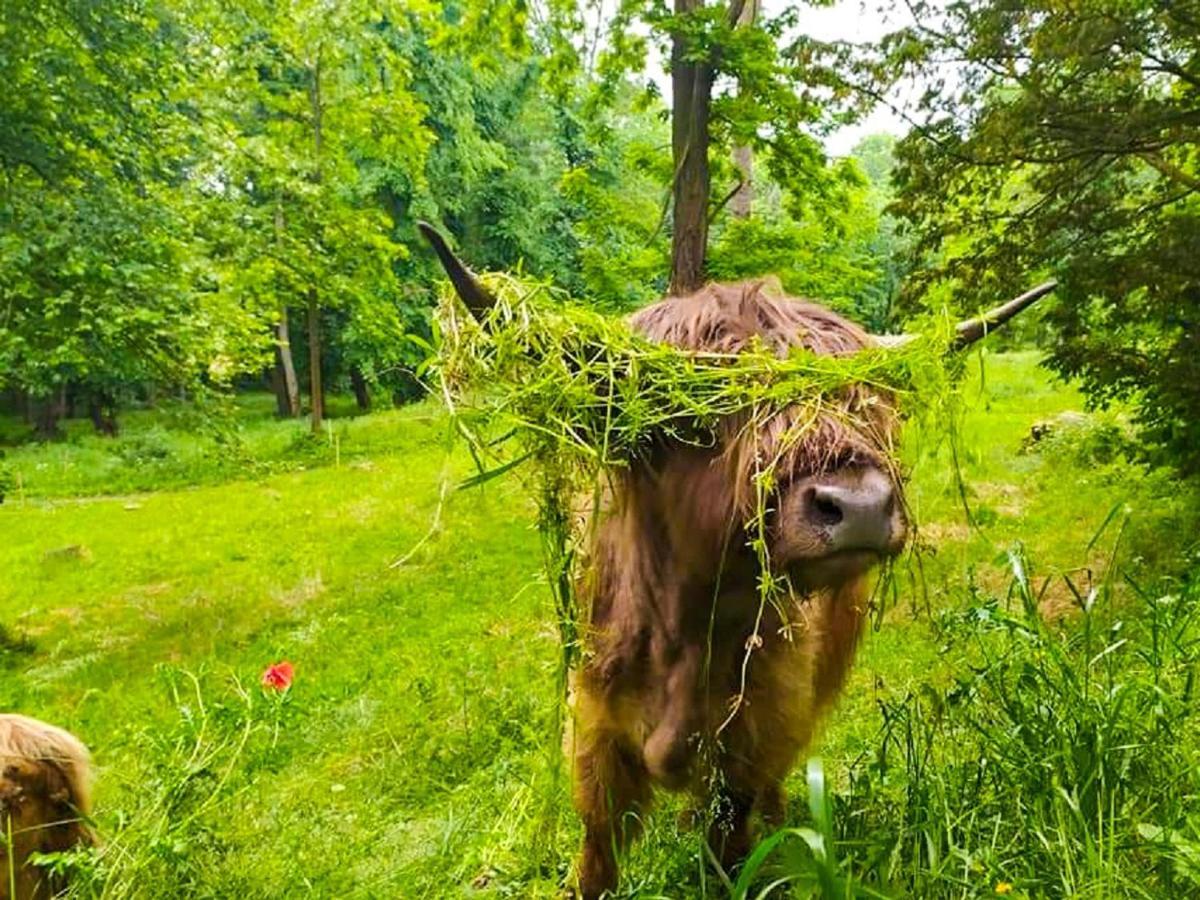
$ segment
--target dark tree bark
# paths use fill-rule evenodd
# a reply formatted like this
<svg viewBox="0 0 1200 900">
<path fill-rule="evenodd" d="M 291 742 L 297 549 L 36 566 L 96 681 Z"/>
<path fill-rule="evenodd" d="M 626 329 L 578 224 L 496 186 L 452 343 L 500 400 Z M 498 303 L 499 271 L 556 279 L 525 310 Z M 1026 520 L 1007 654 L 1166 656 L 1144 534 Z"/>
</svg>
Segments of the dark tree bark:
<svg viewBox="0 0 1200 900">
<path fill-rule="evenodd" d="M 65 398 L 64 393 L 60 390 L 48 395 L 38 396 L 30 394 L 29 401 L 30 419 L 34 428 L 34 435 L 37 440 L 46 441 L 61 439 L 64 435 L 59 423 L 65 411 Z"/>
<path fill-rule="evenodd" d="M 708 203 L 711 185 L 708 155 L 710 137 L 709 128 L 713 67 L 710 60 L 688 61 L 689 43 L 681 33 L 672 37 L 671 67 L 673 100 L 672 121 L 672 153 L 674 166 L 672 260 L 670 294 L 677 295 L 688 294 L 700 288 L 705 283 L 705 261 L 708 231 Z M 702 0 L 675 0 L 675 12 L 680 15 L 695 11 L 703 5 Z"/>
<path fill-rule="evenodd" d="M 747 219 L 751 217 L 754 197 L 753 184 L 753 149 L 747 145 L 738 145 L 733 148 L 733 163 L 739 174 L 740 182 L 732 198 L 730 205 L 730 212 L 736 219 Z"/>
<path fill-rule="evenodd" d="M 308 323 L 311 415 L 311 428 L 314 435 L 320 432 L 324 417 L 324 398 L 321 367 L 320 311 L 317 288 L 313 286 L 308 290 Z M 319 47 L 311 73 L 309 88 L 309 98 L 313 138 L 314 165 L 311 177 L 313 183 L 319 185 L 323 182 L 322 163 L 323 129 L 322 70 L 321 52 Z"/>
<path fill-rule="evenodd" d="M 77 406 L 79 399 L 79 389 L 70 384 L 64 386 L 63 391 L 63 403 L 62 405 L 64 418 L 73 419 L 77 417 Z"/>
<path fill-rule="evenodd" d="M 276 418 L 288 418 L 286 391 L 284 386 L 282 373 L 278 358 L 278 354 L 276 351 L 276 359 L 265 375 L 268 386 L 276 400 Z"/>
<path fill-rule="evenodd" d="M 277 400 L 277 413 L 281 418 L 298 417 L 301 413 L 300 394 L 291 347 L 287 307 L 282 307 L 276 324 L 275 363 L 272 373 L 272 384 Z"/>
<path fill-rule="evenodd" d="M 115 413 L 115 402 L 106 392 L 93 391 L 88 393 L 88 414 L 97 433 L 107 437 L 115 437 L 119 432 L 119 428 Z"/>
<path fill-rule="evenodd" d="M 371 397 L 368 384 L 359 366 L 355 365 L 350 367 L 350 376 L 352 388 L 356 401 L 359 410 L 365 413 L 371 411 Z"/>
<path fill-rule="evenodd" d="M 316 289 L 310 289 L 308 299 L 307 321 L 308 331 L 310 404 L 311 408 L 311 427 L 314 434 L 319 433 L 324 420 L 324 399 L 321 366 L 322 359 L 320 325 L 320 312 Z"/>
</svg>

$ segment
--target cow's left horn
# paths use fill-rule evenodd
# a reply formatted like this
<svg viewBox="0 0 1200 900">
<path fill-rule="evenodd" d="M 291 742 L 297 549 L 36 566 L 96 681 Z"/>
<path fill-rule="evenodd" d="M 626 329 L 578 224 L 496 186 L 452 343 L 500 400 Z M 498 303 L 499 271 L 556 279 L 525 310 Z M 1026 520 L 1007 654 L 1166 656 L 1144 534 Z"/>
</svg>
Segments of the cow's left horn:
<svg viewBox="0 0 1200 900">
<path fill-rule="evenodd" d="M 988 311 L 981 316 L 957 323 L 953 349 L 962 349 L 984 337 L 989 332 L 1001 326 L 1042 297 L 1057 288 L 1057 280 L 1050 280 L 1007 302 Z"/>
<path fill-rule="evenodd" d="M 956 335 L 950 349 L 959 350 L 969 346 L 1008 321 L 1042 297 L 1057 288 L 1057 280 L 1050 280 L 1025 293 L 978 316 L 958 323 L 955 328 Z M 915 335 L 909 334 L 898 335 L 875 335 L 875 340 L 878 345 L 884 347 L 896 347 L 904 345 L 914 339 Z"/>
<path fill-rule="evenodd" d="M 424 221 L 418 221 L 417 226 L 423 236 L 432 246 L 458 295 L 476 319 L 481 319 L 496 302 L 495 296 L 483 286 L 474 275 L 455 255 L 440 232 L 430 224 Z"/>
</svg>

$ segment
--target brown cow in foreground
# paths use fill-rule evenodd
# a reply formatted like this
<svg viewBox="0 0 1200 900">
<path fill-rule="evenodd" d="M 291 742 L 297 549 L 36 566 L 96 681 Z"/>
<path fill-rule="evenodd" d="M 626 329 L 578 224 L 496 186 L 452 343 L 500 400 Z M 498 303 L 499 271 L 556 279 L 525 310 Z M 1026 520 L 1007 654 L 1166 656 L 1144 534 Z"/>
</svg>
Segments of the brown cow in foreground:
<svg viewBox="0 0 1200 900">
<path fill-rule="evenodd" d="M 783 782 L 845 678 L 865 616 L 871 567 L 904 548 L 907 530 L 900 489 L 889 454 L 897 419 L 887 398 L 862 388 L 851 388 L 836 411 L 824 413 L 777 465 L 769 537 L 770 561 L 793 585 L 781 615 L 775 604 L 763 604 L 758 586 L 759 566 L 743 528 L 754 513 L 753 475 L 756 454 L 772 460 L 780 442 L 809 408 L 785 408 L 752 433 L 738 417 L 723 424 L 715 448 L 678 446 L 624 473 L 599 526 L 582 587 L 582 607 L 591 610 L 584 664 L 574 681 L 575 728 L 569 746 L 575 769 L 575 798 L 587 830 L 579 872 L 581 892 L 588 899 L 616 886 L 616 851 L 630 840 L 655 786 L 689 790 L 714 814 L 708 841 L 726 867 L 741 859 L 749 849 L 751 813 L 778 820 L 784 811 Z M 851 354 L 871 343 L 865 332 L 822 307 L 767 295 L 756 285 L 712 285 L 689 297 L 667 299 L 634 315 L 632 325 L 646 336 L 690 351 L 739 352 L 757 338 L 784 356 L 792 346 L 830 354 Z"/>
<path fill-rule="evenodd" d="M 586 829 L 578 876 L 581 895 L 590 900 L 617 886 L 617 855 L 634 836 L 656 786 L 692 792 L 713 814 L 708 840 L 725 867 L 734 864 L 749 851 L 752 814 L 778 821 L 784 812 L 783 781 L 842 686 L 862 630 L 872 569 L 905 545 L 908 524 L 891 449 L 898 421 L 889 397 L 866 386 L 843 391 L 837 409 L 823 412 L 792 447 L 781 443 L 808 406 L 787 407 L 751 430 L 744 415 L 724 421 L 715 447 L 667 446 L 615 475 L 580 582 L 582 608 L 590 611 L 582 666 L 572 681 L 573 726 L 566 742 L 575 772 L 575 802 Z M 633 315 L 630 325 L 647 337 L 686 350 L 737 353 L 757 340 L 784 357 L 793 347 L 840 356 L 898 340 L 876 339 L 824 307 L 766 293 L 759 284 L 710 285 L 692 296 L 667 298 Z M 745 526 L 754 509 L 752 480 L 758 458 L 774 459 L 781 449 L 769 521 L 769 560 L 792 586 L 782 610 L 760 601 L 758 559 L 749 548 Z M 422 226 L 464 302 L 479 316 L 493 301 L 433 229 Z M 970 343 L 1054 287 L 1051 283 L 958 328 L 958 345 Z"/>
<path fill-rule="evenodd" d="M 88 751 L 81 742 L 65 730 L 18 714 L 0 714 L 0 900 L 39 900 L 54 896 L 66 886 L 42 869 L 27 862 L 30 854 L 64 851 L 79 844 L 92 844 L 92 833 L 84 821 L 90 810 L 90 765 Z"/>
</svg>

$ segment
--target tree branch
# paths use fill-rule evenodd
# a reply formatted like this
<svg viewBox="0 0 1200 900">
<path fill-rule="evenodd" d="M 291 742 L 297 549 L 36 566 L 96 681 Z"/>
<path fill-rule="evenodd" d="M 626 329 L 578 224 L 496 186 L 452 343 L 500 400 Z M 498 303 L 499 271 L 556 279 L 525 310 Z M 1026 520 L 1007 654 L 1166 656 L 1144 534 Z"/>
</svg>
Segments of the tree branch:
<svg viewBox="0 0 1200 900">
<path fill-rule="evenodd" d="M 745 179 L 741 178 L 730 192 L 717 204 L 712 209 L 709 214 L 708 219 L 710 226 L 722 210 L 737 194 L 747 183 Z"/>
<path fill-rule="evenodd" d="M 1200 179 L 1180 169 L 1157 153 L 1146 152 L 1139 154 L 1140 158 L 1150 165 L 1170 180 L 1194 190 L 1200 190 Z"/>
</svg>

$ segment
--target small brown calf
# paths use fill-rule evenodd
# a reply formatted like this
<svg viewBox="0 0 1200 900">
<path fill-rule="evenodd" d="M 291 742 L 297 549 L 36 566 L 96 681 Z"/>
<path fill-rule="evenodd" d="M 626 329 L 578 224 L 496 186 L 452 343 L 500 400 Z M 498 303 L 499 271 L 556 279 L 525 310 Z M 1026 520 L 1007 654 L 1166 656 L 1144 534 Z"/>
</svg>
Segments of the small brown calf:
<svg viewBox="0 0 1200 900">
<path fill-rule="evenodd" d="M 70 733 L 58 727 L 18 714 L 0 714 L 0 900 L 42 900 L 58 894 L 67 885 L 28 860 L 31 854 L 63 851 L 80 844 L 91 844 L 95 839 L 85 820 L 90 812 L 90 758 L 86 747 Z"/>
</svg>

